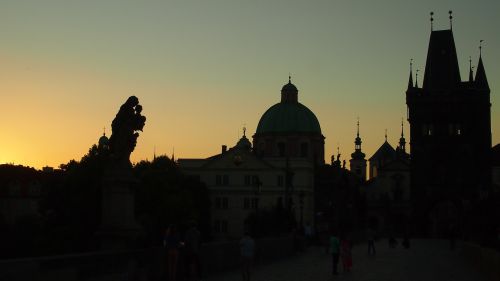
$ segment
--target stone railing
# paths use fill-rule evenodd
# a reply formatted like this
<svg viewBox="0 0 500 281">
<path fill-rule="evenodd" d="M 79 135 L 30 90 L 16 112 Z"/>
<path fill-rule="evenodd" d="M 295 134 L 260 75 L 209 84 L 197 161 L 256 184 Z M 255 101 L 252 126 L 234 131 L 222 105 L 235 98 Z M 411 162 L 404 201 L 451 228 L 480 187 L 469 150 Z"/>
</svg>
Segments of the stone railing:
<svg viewBox="0 0 500 281">
<path fill-rule="evenodd" d="M 98 252 L 19 259 L 0 260 L 0 280 L 17 281 L 43 281 L 47 280 L 54 281 L 62 280 L 66 281 L 123 280 L 164 280 L 166 264 L 164 248 L 153 248 L 130 251 L 118 251 Z M 240 262 L 239 241 L 231 241 L 227 242 L 214 242 L 202 244 L 200 255 L 204 275 L 208 275 L 222 271 L 237 268 Z M 256 241 L 256 263 L 263 263 L 285 257 L 293 254 L 293 237 L 281 237 L 260 239 Z M 182 250 L 179 266 L 182 267 Z M 178 274 L 182 274 L 181 267 Z"/>
<path fill-rule="evenodd" d="M 477 268 L 487 276 L 489 280 L 496 281 L 500 281 L 500 252 L 494 249 L 481 247 L 480 245 L 469 242 L 462 242 L 462 252 L 465 257 Z"/>
</svg>

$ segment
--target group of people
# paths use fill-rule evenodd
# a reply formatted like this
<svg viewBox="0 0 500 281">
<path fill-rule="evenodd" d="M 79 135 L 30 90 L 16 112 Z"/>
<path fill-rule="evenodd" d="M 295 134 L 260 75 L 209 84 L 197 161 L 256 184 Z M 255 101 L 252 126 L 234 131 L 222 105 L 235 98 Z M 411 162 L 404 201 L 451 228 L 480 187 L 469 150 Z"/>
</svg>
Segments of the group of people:
<svg viewBox="0 0 500 281">
<path fill-rule="evenodd" d="M 190 280 L 201 280 L 201 267 L 199 254 L 201 242 L 201 235 L 194 222 L 185 233 L 183 242 L 181 239 L 179 231 L 175 225 L 171 225 L 166 229 L 163 241 L 163 245 L 166 250 L 167 269 L 168 279 L 170 281 L 176 281 L 178 276 L 177 272 L 179 264 L 179 259 L 181 248 L 183 251 L 183 255 L 185 263 L 187 279 Z"/>
<path fill-rule="evenodd" d="M 351 240 L 344 235 L 339 236 L 333 231 L 329 241 L 329 250 L 332 256 L 332 273 L 337 276 L 338 272 L 338 264 L 340 259 L 342 262 L 343 272 L 350 272 L 353 263 L 352 260 L 352 244 Z"/>
</svg>

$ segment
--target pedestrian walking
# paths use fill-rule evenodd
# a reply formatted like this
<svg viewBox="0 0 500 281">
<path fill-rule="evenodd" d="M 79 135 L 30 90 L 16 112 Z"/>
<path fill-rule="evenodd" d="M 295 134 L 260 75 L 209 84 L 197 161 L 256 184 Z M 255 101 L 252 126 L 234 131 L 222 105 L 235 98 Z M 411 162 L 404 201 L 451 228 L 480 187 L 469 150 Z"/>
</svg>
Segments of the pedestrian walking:
<svg viewBox="0 0 500 281">
<path fill-rule="evenodd" d="M 341 239 L 340 250 L 340 254 L 342 262 L 343 268 L 343 272 L 350 272 L 350 271 L 352 267 L 352 244 L 350 240 L 345 236 Z"/>
<path fill-rule="evenodd" d="M 179 248 L 181 244 L 179 234 L 175 225 L 170 225 L 165 233 L 164 242 L 164 246 L 166 250 L 167 258 L 168 281 L 176 281 L 177 266 L 178 262 L 179 254 Z"/>
<path fill-rule="evenodd" d="M 201 264 L 199 255 L 201 243 L 201 235 L 200 231 L 196 228 L 196 222 L 191 222 L 190 228 L 186 231 L 184 240 L 185 242 L 186 257 L 187 263 L 186 261 L 187 268 L 188 280 L 201 280 L 202 276 L 201 275 Z"/>
<path fill-rule="evenodd" d="M 335 233 L 333 231 L 330 237 L 330 252 L 332 256 L 332 274 L 337 276 L 338 272 L 338 266 L 340 250 L 340 243 L 339 239 Z"/>
<path fill-rule="evenodd" d="M 245 233 L 241 240 L 240 241 L 240 249 L 242 269 L 242 275 L 243 281 L 250 281 L 251 273 L 255 252 L 255 243 L 253 239 L 249 234 L 250 233 L 246 232 Z"/>
<path fill-rule="evenodd" d="M 376 254 L 375 245 L 375 232 L 373 229 L 369 228 L 368 228 L 367 232 L 368 248 L 368 254 L 370 255 L 374 255 Z"/>
</svg>

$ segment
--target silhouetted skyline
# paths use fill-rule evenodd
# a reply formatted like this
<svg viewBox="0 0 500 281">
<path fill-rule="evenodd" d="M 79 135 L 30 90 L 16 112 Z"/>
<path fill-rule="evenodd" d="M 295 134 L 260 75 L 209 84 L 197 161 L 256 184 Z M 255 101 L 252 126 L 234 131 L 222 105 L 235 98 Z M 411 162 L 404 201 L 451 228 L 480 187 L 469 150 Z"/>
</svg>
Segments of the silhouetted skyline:
<svg viewBox="0 0 500 281">
<path fill-rule="evenodd" d="M 500 125 L 498 89 L 500 69 L 496 62 L 500 60 L 500 39 L 495 29 L 500 23 L 497 13 L 500 9 L 498 1 L 483 1 L 466 3 L 425 1 L 415 2 L 384 1 L 359 3 L 322 1 L 306 2 L 279 1 L 255 3 L 237 3 L 229 1 L 186 3 L 180 1 L 148 3 L 135 3 L 131 1 L 91 1 L 72 3 L 61 1 L 25 1 L 3 3 L 0 12 L 0 31 L 3 43 L 0 47 L 0 92 L 3 98 L 3 108 L 0 112 L 2 135 L 0 139 L 0 163 L 15 163 L 37 167 L 58 165 L 73 159 L 79 160 L 100 137 L 104 126 L 109 136 L 111 132 L 111 123 L 120 103 L 128 96 L 137 95 L 144 106 L 148 121 L 131 158 L 133 162 L 152 157 L 156 146 L 156 154 L 171 154 L 174 147 L 177 157 L 206 157 L 218 153 L 222 144 L 234 146 L 246 123 L 247 135 L 253 135 L 260 117 L 269 106 L 278 102 L 281 86 L 287 82 L 289 73 L 298 89 L 301 102 L 308 106 L 318 117 L 325 140 L 325 156 L 326 160 L 339 149 L 344 160 L 353 152 L 358 115 L 364 151 L 369 158 L 384 141 L 384 130 L 388 128 L 388 141 L 395 146 L 400 136 L 400 119 L 406 117 L 405 94 L 411 58 L 415 70 L 419 69 L 419 84 L 423 81 L 426 52 L 430 31 L 429 11 L 434 11 L 434 30 L 449 29 L 448 10 L 453 10 L 453 29 L 462 79 L 467 80 L 470 55 L 474 66 L 479 54 L 479 40 L 483 40 L 483 58 L 491 89 L 493 145 L 500 142 L 500 133 L 494 129 Z M 408 124 L 405 120 L 405 135 L 409 137 Z"/>
</svg>

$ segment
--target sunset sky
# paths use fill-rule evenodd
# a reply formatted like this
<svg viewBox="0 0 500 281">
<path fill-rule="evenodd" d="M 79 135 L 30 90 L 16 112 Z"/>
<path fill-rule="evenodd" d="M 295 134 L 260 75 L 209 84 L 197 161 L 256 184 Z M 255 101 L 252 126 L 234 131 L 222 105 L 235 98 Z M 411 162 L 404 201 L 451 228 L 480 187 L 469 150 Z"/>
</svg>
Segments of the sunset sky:
<svg viewBox="0 0 500 281">
<path fill-rule="evenodd" d="M 384 141 L 384 129 L 388 129 L 388 140 L 394 147 L 399 139 L 401 118 L 406 116 L 405 96 L 410 58 L 414 58 L 414 69 L 420 69 L 419 81 L 421 85 L 430 31 L 429 11 L 434 11 L 435 30 L 449 28 L 448 10 L 453 10 L 453 29 L 463 80 L 467 79 L 469 55 L 477 65 L 479 40 L 484 39 L 483 58 L 491 90 L 493 145 L 500 142 L 500 38 L 500 1 L 400 1 L 392 0 L 367 1 L 215 0 L 206 1 L 52 0 L 0 0 L 0 94 L 2 108 L 0 112 L 0 163 L 12 163 L 40 167 L 47 165 L 55 167 L 72 159 L 79 160 L 100 137 L 105 126 L 109 135 L 111 123 L 121 104 L 131 95 L 138 96 L 147 120 L 131 160 L 151 159 L 155 146 L 157 154 L 171 155 L 174 146 L 176 158 L 206 157 L 219 153 L 222 143 L 232 147 L 242 134 L 242 126 L 246 124 L 248 137 L 253 135 L 261 115 L 280 99 L 280 89 L 287 82 L 289 73 L 299 92 L 299 101 L 311 109 L 319 119 L 325 140 L 326 160 L 340 147 L 343 159 L 353 151 L 357 115 L 360 119 L 364 151 L 369 158 Z M 405 133 L 409 141 L 408 124 L 405 120 Z"/>
</svg>

